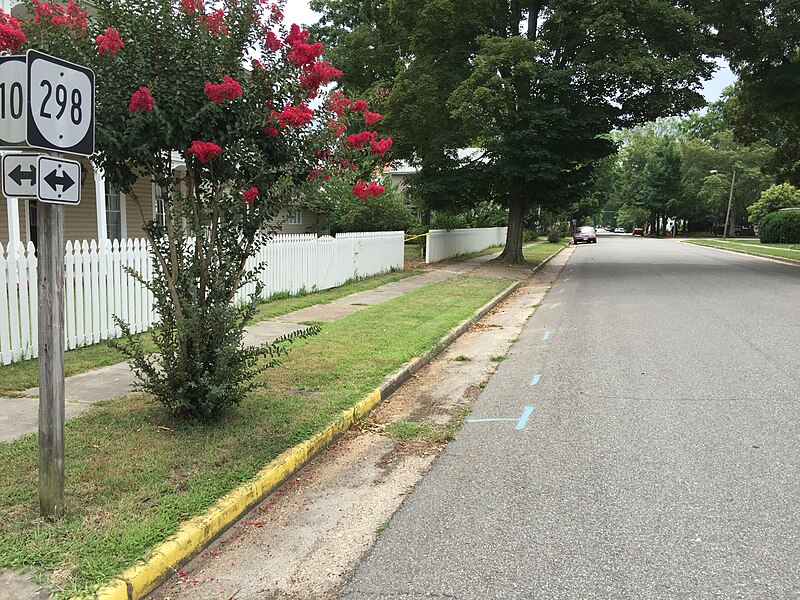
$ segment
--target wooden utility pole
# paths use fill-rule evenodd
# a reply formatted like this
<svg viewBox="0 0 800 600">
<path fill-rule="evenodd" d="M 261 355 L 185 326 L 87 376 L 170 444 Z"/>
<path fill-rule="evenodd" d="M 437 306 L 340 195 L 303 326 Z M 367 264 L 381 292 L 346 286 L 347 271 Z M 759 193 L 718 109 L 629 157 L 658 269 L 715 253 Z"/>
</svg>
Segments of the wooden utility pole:
<svg viewBox="0 0 800 600">
<path fill-rule="evenodd" d="M 38 302 L 39 388 L 39 491 L 41 517 L 57 519 L 64 515 L 64 438 L 65 404 L 64 356 L 65 344 L 64 313 L 64 258 L 65 254 L 64 233 L 64 205 L 38 203 Z"/>
</svg>

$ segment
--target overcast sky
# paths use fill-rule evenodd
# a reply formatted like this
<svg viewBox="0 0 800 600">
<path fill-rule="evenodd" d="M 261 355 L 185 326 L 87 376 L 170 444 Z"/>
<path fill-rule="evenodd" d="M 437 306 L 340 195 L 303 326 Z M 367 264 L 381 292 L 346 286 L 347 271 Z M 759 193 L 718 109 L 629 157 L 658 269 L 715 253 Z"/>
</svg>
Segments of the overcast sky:
<svg viewBox="0 0 800 600">
<path fill-rule="evenodd" d="M 718 63 L 721 67 L 717 72 L 714 77 L 706 82 L 703 88 L 703 94 L 708 102 L 713 102 L 719 99 L 724 88 L 730 85 L 734 82 L 734 77 L 724 61 L 720 59 Z M 318 19 L 319 15 L 310 9 L 308 4 L 308 0 L 288 0 L 286 5 L 285 14 L 286 22 L 291 23 L 297 23 L 301 25 L 309 25 L 313 23 Z"/>
</svg>

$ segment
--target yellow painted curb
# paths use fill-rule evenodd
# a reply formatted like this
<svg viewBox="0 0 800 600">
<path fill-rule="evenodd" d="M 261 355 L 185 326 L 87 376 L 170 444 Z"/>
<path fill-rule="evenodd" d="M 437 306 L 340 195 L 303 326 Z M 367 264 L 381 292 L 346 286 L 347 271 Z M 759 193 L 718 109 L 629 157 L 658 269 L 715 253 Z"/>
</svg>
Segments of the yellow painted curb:
<svg viewBox="0 0 800 600">
<path fill-rule="evenodd" d="M 156 588 L 169 574 L 197 554 L 222 532 L 299 470 L 309 460 L 350 428 L 353 422 L 368 413 L 477 321 L 520 286 L 520 282 L 514 282 L 470 317 L 463 322 L 420 358 L 414 360 L 389 377 L 387 383 L 371 392 L 352 407 L 343 411 L 322 431 L 311 438 L 285 451 L 256 474 L 253 481 L 238 487 L 219 500 L 203 514 L 183 523 L 178 531 L 152 550 L 150 557 L 139 561 L 108 584 L 99 587 L 89 596 L 76 597 L 71 600 L 139 600 Z M 537 270 L 568 246 L 564 246 L 540 263 L 533 271 Z"/>
<path fill-rule="evenodd" d="M 376 389 L 349 409 L 342 412 L 328 427 L 308 440 L 288 449 L 257 473 L 253 481 L 237 488 L 219 500 L 203 514 L 184 523 L 177 532 L 153 550 L 149 559 L 144 560 L 125 571 L 112 583 L 97 589 L 92 597 L 98 600 L 128 600 L 141 598 L 157 587 L 167 574 L 202 549 L 233 522 L 265 497 L 296 472 L 312 457 L 350 427 L 352 422 L 372 410 L 382 399 L 380 388 Z"/>
</svg>

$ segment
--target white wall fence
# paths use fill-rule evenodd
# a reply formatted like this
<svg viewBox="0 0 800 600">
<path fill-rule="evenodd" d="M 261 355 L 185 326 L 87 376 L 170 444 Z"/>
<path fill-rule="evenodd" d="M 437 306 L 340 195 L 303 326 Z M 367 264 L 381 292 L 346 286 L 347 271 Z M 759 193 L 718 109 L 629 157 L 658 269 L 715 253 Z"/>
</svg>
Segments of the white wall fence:
<svg viewBox="0 0 800 600">
<path fill-rule="evenodd" d="M 465 229 L 443 230 L 431 230 L 427 236 L 426 249 L 426 262 L 430 263 L 439 261 L 456 256 L 480 251 L 493 246 L 503 245 L 506 239 L 507 227 L 497 227 L 495 228 Z"/>
<path fill-rule="evenodd" d="M 70 349 L 121 336 L 121 331 L 112 318 L 117 315 L 137 333 L 148 330 L 156 318 L 152 293 L 141 283 L 126 273 L 127 266 L 149 278 L 152 273 L 152 262 L 145 240 L 129 240 L 121 242 L 67 242 L 65 258 L 65 313 L 66 347 Z M 336 238 L 311 234 L 277 235 L 247 261 L 250 268 L 262 262 L 268 263 L 258 276 L 264 286 L 262 297 L 267 298 L 276 293 L 297 294 L 336 287 L 351 279 L 403 268 L 404 251 L 403 232 L 387 232 L 339 234 Z M 5 364 L 38 356 L 37 258 L 33 244 L 24 245 L 19 243 L 15 252 L 0 245 L 0 363 Z M 237 292 L 237 301 L 254 291 L 254 283 Z"/>
</svg>

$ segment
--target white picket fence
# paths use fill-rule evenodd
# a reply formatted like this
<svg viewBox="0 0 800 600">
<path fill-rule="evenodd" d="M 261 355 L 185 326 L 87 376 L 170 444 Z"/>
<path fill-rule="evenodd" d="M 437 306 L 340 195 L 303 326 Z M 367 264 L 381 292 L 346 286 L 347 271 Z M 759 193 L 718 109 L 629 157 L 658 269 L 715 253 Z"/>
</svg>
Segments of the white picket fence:
<svg viewBox="0 0 800 600">
<path fill-rule="evenodd" d="M 426 262 L 430 263 L 439 261 L 456 256 L 480 251 L 493 246 L 503 245 L 506 239 L 507 227 L 497 227 L 495 228 L 463 229 L 445 230 L 430 230 L 427 237 L 426 248 Z"/>
<path fill-rule="evenodd" d="M 67 242 L 65 258 L 65 313 L 66 347 L 70 349 L 121 336 L 121 331 L 112 318 L 117 315 L 136 332 L 147 331 L 156 318 L 152 293 L 141 283 L 126 273 L 127 266 L 149 278 L 152 274 L 152 262 L 145 240 L 131 239 L 121 242 Z M 258 274 L 263 286 L 263 298 L 282 292 L 293 294 L 336 287 L 351 279 L 404 268 L 403 232 L 386 232 L 339 234 L 336 238 L 311 234 L 278 235 L 248 260 L 248 268 L 266 261 L 267 267 Z M 38 356 L 37 259 L 33 244 L 24 245 L 19 243 L 15 252 L 0 245 L 0 363 L 6 364 Z M 237 300 L 241 300 L 254 291 L 255 283 L 238 291 Z"/>
</svg>

